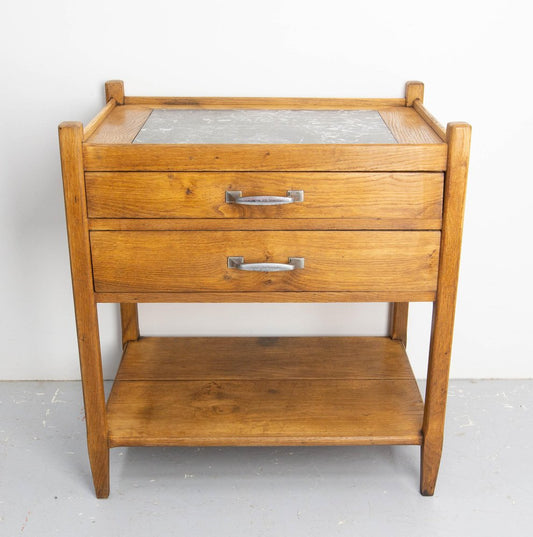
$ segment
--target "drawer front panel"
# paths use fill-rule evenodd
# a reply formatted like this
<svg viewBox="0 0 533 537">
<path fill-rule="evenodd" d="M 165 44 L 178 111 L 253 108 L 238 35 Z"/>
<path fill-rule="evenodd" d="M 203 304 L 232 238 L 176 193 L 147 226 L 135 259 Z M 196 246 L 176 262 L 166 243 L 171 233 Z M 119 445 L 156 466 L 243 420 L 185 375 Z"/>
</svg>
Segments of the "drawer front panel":
<svg viewBox="0 0 533 537">
<path fill-rule="evenodd" d="M 167 172 L 95 172 L 86 174 L 88 216 L 94 218 L 312 218 L 326 218 L 385 219 L 397 222 L 398 227 L 405 227 L 406 221 L 427 221 L 429 229 L 440 223 L 442 213 L 443 173 L 268 173 L 252 172 L 207 173 Z M 250 206 L 226 202 L 226 191 L 241 191 L 243 196 L 287 196 L 287 191 L 303 191 L 304 201 L 272 206 Z"/>
<path fill-rule="evenodd" d="M 419 292 L 435 290 L 439 257 L 440 231 L 378 231 L 374 232 L 352 231 L 271 231 L 94 231 L 90 233 L 95 292 L 227 292 L 342 291 Z M 304 258 L 304 267 L 285 272 L 251 272 L 228 267 L 228 257 L 243 257 L 245 263 L 288 263 L 289 258 Z"/>
<path fill-rule="evenodd" d="M 340 171 L 371 171 L 376 172 L 391 171 L 445 171 L 447 162 L 447 143 L 422 144 L 409 142 L 398 144 L 127 144 L 99 144 L 83 143 L 83 162 L 86 171 L 169 171 L 176 170 L 201 171 Z"/>
</svg>

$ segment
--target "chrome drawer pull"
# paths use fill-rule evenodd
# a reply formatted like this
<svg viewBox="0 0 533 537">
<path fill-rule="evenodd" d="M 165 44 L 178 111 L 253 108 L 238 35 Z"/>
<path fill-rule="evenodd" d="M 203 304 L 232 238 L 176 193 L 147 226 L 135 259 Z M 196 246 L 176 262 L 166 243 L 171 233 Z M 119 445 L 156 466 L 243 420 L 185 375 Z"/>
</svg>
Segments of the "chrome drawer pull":
<svg viewBox="0 0 533 537">
<path fill-rule="evenodd" d="M 226 203 L 233 203 L 243 205 L 264 206 L 288 204 L 296 202 L 303 202 L 304 197 L 304 193 L 303 189 L 298 191 L 287 191 L 287 197 L 277 196 L 271 196 L 267 195 L 242 197 L 242 191 L 226 191 L 225 199 Z"/>
<path fill-rule="evenodd" d="M 304 258 L 289 257 L 289 263 L 285 264 L 281 263 L 244 263 L 244 257 L 227 257 L 227 266 L 229 268 L 247 271 L 268 272 L 291 271 L 295 269 L 304 269 Z"/>
</svg>

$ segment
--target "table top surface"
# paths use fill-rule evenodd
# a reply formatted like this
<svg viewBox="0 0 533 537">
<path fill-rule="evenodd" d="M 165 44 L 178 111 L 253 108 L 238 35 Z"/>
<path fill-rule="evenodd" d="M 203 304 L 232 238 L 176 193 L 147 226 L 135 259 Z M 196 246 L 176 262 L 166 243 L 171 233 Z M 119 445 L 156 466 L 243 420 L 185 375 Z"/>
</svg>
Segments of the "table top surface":
<svg viewBox="0 0 533 537">
<path fill-rule="evenodd" d="M 236 147 L 266 145 L 281 147 L 311 145 L 323 146 L 390 146 L 391 150 L 404 144 L 444 144 L 443 140 L 421 116 L 411 107 L 397 106 L 354 108 L 332 108 L 316 109 L 308 108 L 242 107 L 206 106 L 205 105 L 157 106 L 130 104 L 116 106 L 100 121 L 98 125 L 84 141 L 88 144 L 126 144 L 136 146 L 185 146 L 231 146 Z"/>
<path fill-rule="evenodd" d="M 377 110 L 204 110 L 154 109 L 132 142 L 138 144 L 396 144 L 397 141 Z"/>
</svg>

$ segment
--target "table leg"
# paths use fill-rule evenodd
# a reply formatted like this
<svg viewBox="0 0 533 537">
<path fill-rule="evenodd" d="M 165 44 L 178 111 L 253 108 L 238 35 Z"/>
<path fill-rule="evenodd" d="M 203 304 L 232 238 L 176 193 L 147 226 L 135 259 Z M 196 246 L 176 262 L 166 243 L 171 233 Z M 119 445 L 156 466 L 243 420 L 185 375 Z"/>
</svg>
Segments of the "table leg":
<svg viewBox="0 0 533 537">
<path fill-rule="evenodd" d="M 391 338 L 395 340 L 400 340 L 406 348 L 407 342 L 407 328 L 409 304 L 408 302 L 403 303 L 392 303 L 391 322 Z"/>
<path fill-rule="evenodd" d="M 122 335 L 122 346 L 125 347 L 129 341 L 135 341 L 139 339 L 140 335 L 139 331 L 138 312 L 138 305 L 135 303 L 121 303 L 120 306 Z"/>
<path fill-rule="evenodd" d="M 444 200 L 439 272 L 437 287 L 437 294 L 433 309 L 432 331 L 429 358 L 423 426 L 423 439 L 421 455 L 421 482 L 420 487 L 422 495 L 433 495 L 440 463 L 443 440 L 446 404 L 455 311 L 461 243 L 471 129 L 468 124 L 450 123 L 447 128 L 448 156 L 444 193 Z"/>
<path fill-rule="evenodd" d="M 82 382 L 87 434 L 87 440 L 89 457 L 95 491 L 97 498 L 106 498 L 109 494 L 109 449 L 108 445 L 106 412 L 98 324 L 96 303 L 81 299 L 75 299 L 76 318 Z"/>
<path fill-rule="evenodd" d="M 82 123 L 66 122 L 59 125 L 59 134 L 68 236 L 79 354 L 86 422 L 89 458 L 97 497 L 102 498 L 109 496 L 109 451 L 107 433 L 107 421 L 99 337 L 97 307 L 94 292 L 87 217 L 82 150 L 83 128 Z"/>
</svg>

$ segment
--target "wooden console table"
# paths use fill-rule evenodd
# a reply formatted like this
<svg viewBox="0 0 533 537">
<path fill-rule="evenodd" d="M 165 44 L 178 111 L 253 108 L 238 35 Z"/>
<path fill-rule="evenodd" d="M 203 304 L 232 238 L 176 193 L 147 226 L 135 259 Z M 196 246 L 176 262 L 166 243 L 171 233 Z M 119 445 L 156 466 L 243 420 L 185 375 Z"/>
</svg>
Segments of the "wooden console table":
<svg viewBox="0 0 533 537">
<path fill-rule="evenodd" d="M 61 123 L 59 132 L 72 276 L 90 462 L 97 497 L 109 496 L 109 448 L 119 446 L 329 445 L 406 444 L 421 445 L 421 493 L 433 495 L 441 455 L 471 129 L 467 123 L 450 123 L 445 131 L 423 106 L 423 84 L 408 82 L 404 99 L 171 98 L 125 97 L 121 80 L 106 83 L 106 106 L 85 128 L 78 122 Z M 196 338 L 140 337 L 136 304 L 144 302 L 341 302 L 383 301 L 392 303 L 390 337 Z M 432 301 L 434 309 L 425 403 L 421 397 L 405 351 L 408 309 L 410 301 Z M 124 355 L 107 404 L 104 395 L 97 313 L 98 302 L 120 302 Z"/>
</svg>

